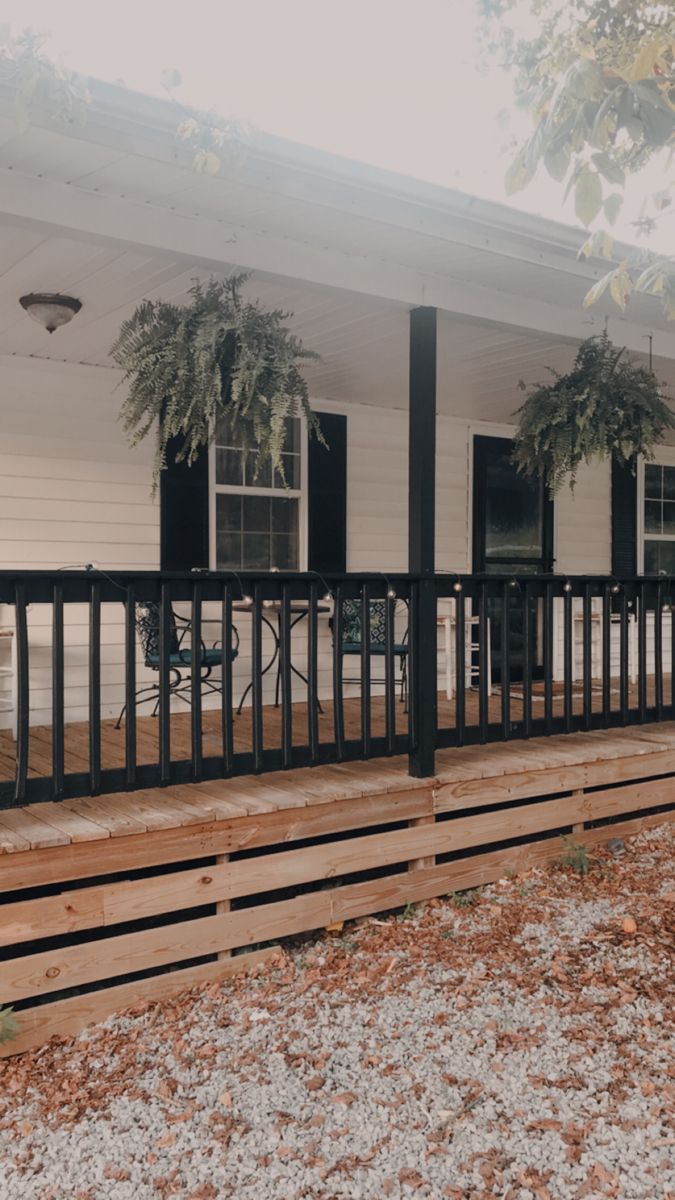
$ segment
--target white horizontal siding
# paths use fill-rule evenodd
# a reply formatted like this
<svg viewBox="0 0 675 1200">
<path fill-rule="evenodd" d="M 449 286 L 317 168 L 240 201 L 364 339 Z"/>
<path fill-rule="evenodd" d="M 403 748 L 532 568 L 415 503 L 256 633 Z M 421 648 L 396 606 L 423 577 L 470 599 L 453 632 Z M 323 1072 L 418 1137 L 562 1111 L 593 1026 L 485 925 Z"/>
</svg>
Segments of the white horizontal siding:
<svg viewBox="0 0 675 1200">
<path fill-rule="evenodd" d="M 104 570 L 159 568 L 159 511 L 151 496 L 151 445 L 129 451 L 118 418 L 121 397 L 117 373 L 106 369 L 5 357 L 0 362 L 0 569 L 52 569 L 96 563 Z M 317 401 L 315 406 L 347 413 L 347 563 L 349 571 L 405 572 L 408 552 L 408 413 L 400 409 L 357 404 L 346 406 Z M 440 416 L 437 425 L 437 571 L 462 572 L 470 570 L 470 501 L 472 433 L 482 430 L 478 423 Z M 583 469 L 574 496 L 564 490 L 556 502 L 557 571 L 602 572 L 609 570 L 609 471 L 603 467 Z M 85 720 L 87 715 L 88 623 L 86 605 L 66 605 L 66 720 Z M 51 712 L 51 613 L 47 606 L 33 605 L 29 613 L 31 660 L 31 722 L 49 722 Z M 115 717 L 122 705 L 124 678 L 122 605 L 106 603 L 102 610 L 102 715 Z M 242 694 L 251 672 L 251 618 L 247 612 L 234 616 L 242 642 L 234 670 L 235 701 Z M 331 637 L 326 617 L 320 617 L 319 690 L 326 696 L 332 682 Z M 307 624 L 301 621 L 293 632 L 293 663 L 305 674 Z M 273 700 L 276 670 L 265 676 L 265 702 Z M 264 632 L 263 664 L 268 662 L 274 646 L 270 632 Z M 205 640 L 212 643 L 218 636 L 217 627 L 205 625 Z M 294 697 L 305 698 L 304 685 L 294 677 Z M 138 655 L 139 680 L 154 677 L 145 671 Z M 7 695 L 9 682 L 0 678 L 0 694 Z M 402 634 L 406 614 L 403 609 L 398 617 Z M 439 646 L 439 669 L 444 672 L 442 650 Z"/>
<path fill-rule="evenodd" d="M 574 491 L 565 485 L 555 498 L 556 571 L 560 573 L 581 574 L 605 574 L 611 571 L 611 482 L 610 465 L 606 463 L 582 464 Z"/>
</svg>

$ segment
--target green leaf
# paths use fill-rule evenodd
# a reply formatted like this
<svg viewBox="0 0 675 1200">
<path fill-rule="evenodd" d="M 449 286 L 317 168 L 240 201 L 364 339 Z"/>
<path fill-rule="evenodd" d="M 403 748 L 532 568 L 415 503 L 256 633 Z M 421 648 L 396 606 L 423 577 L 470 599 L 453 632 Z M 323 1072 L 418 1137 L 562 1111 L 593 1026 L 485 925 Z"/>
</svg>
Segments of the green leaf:
<svg viewBox="0 0 675 1200">
<path fill-rule="evenodd" d="M 625 181 L 625 174 L 623 168 L 611 158 L 608 154 L 601 152 L 596 152 L 591 157 L 592 161 L 602 175 L 611 183 L 623 185 Z"/>
<path fill-rule="evenodd" d="M 579 220 L 586 226 L 590 225 L 598 214 L 602 205 L 603 198 L 601 181 L 597 173 L 593 172 L 587 168 L 583 169 L 578 177 L 575 188 L 575 213 Z"/>
<path fill-rule="evenodd" d="M 543 159 L 545 167 L 549 174 L 558 182 L 562 182 L 569 168 L 570 162 L 570 155 L 569 150 L 565 147 L 554 150 L 551 146 L 545 151 Z"/>
<path fill-rule="evenodd" d="M 614 246 L 614 238 L 604 230 L 596 230 L 587 238 L 578 253 L 578 258 L 600 257 L 611 258 Z"/>
<path fill-rule="evenodd" d="M 615 223 L 623 204 L 623 196 L 618 193 L 611 193 L 604 202 L 603 209 L 608 222 L 612 225 Z"/>
<path fill-rule="evenodd" d="M 612 273 L 610 271 L 591 287 L 584 298 L 583 305 L 586 308 L 592 306 L 605 292 L 609 285 Z"/>
<path fill-rule="evenodd" d="M 526 148 L 522 148 L 507 170 L 504 181 L 507 194 L 511 195 L 518 191 L 523 189 L 531 180 L 534 174 L 532 167 L 528 164 Z"/>
<path fill-rule="evenodd" d="M 633 289 L 633 284 L 628 271 L 626 263 L 622 262 L 610 275 L 609 280 L 609 292 L 612 298 L 619 306 L 624 311 L 627 301 Z"/>
</svg>

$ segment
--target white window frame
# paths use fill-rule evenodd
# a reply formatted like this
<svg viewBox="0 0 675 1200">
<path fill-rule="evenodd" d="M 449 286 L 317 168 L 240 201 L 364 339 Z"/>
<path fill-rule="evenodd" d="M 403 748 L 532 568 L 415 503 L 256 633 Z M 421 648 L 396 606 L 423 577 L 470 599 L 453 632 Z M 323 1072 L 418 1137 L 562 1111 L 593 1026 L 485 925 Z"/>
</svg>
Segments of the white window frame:
<svg viewBox="0 0 675 1200">
<path fill-rule="evenodd" d="M 298 523 L 298 562 L 297 571 L 307 571 L 308 541 L 308 477 L 307 428 L 304 414 L 300 414 L 297 418 L 300 422 L 300 488 L 286 491 L 284 489 L 250 486 L 217 484 L 216 479 L 216 441 L 212 441 L 209 448 L 209 561 L 211 570 L 217 570 L 216 544 L 216 495 L 223 494 L 285 498 L 293 498 L 299 500 Z"/>
<path fill-rule="evenodd" d="M 646 533 L 644 517 L 645 499 L 645 461 L 642 456 L 638 459 L 637 468 L 637 491 L 638 501 L 637 524 L 638 552 L 637 559 L 638 574 L 644 575 L 645 545 L 645 540 L 669 542 L 675 542 L 675 535 Z M 661 446 L 651 461 L 650 465 L 675 467 L 675 447 L 667 447 Z"/>
</svg>

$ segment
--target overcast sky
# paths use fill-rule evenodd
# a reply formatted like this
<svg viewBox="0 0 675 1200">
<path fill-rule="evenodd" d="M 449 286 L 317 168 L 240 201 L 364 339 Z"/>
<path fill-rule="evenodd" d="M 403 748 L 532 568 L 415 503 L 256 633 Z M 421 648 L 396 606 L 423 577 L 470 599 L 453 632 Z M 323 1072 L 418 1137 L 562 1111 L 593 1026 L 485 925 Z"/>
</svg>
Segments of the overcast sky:
<svg viewBox="0 0 675 1200">
<path fill-rule="evenodd" d="M 51 34 L 45 51 L 84 74 L 125 83 L 130 87 L 161 95 L 163 71 L 176 68 L 184 80 L 177 94 L 184 103 L 247 119 L 260 129 L 407 174 L 571 222 L 575 220 L 571 204 L 563 207 L 560 187 L 544 176 L 515 197 L 506 198 L 502 180 L 509 160 L 503 149 L 508 137 L 500 114 L 511 109 L 511 131 L 526 130 L 523 117 L 513 112 L 511 79 L 494 66 L 486 77 L 477 71 L 474 0 L 275 0 L 112 0 L 3 0 L 2 16 L 16 33 L 25 28 Z"/>
</svg>

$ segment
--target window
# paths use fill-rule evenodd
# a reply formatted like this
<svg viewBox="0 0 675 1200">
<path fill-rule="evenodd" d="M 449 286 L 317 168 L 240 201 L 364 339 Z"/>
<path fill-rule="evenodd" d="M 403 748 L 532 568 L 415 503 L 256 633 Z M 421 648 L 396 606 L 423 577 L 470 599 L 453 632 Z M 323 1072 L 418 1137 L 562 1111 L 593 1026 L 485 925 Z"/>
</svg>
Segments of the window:
<svg viewBox="0 0 675 1200">
<path fill-rule="evenodd" d="M 643 516 L 644 573 L 675 575 L 675 465 L 648 463 L 644 467 Z"/>
<path fill-rule="evenodd" d="M 213 460 L 213 521 L 216 542 L 212 550 L 215 569 L 250 570 L 297 570 L 300 565 L 300 521 L 302 489 L 302 425 L 299 417 L 287 421 L 286 446 L 283 457 L 285 481 L 267 463 L 256 476 L 256 452 L 244 449 L 241 437 L 233 423 L 224 419 L 218 422 Z"/>
</svg>

